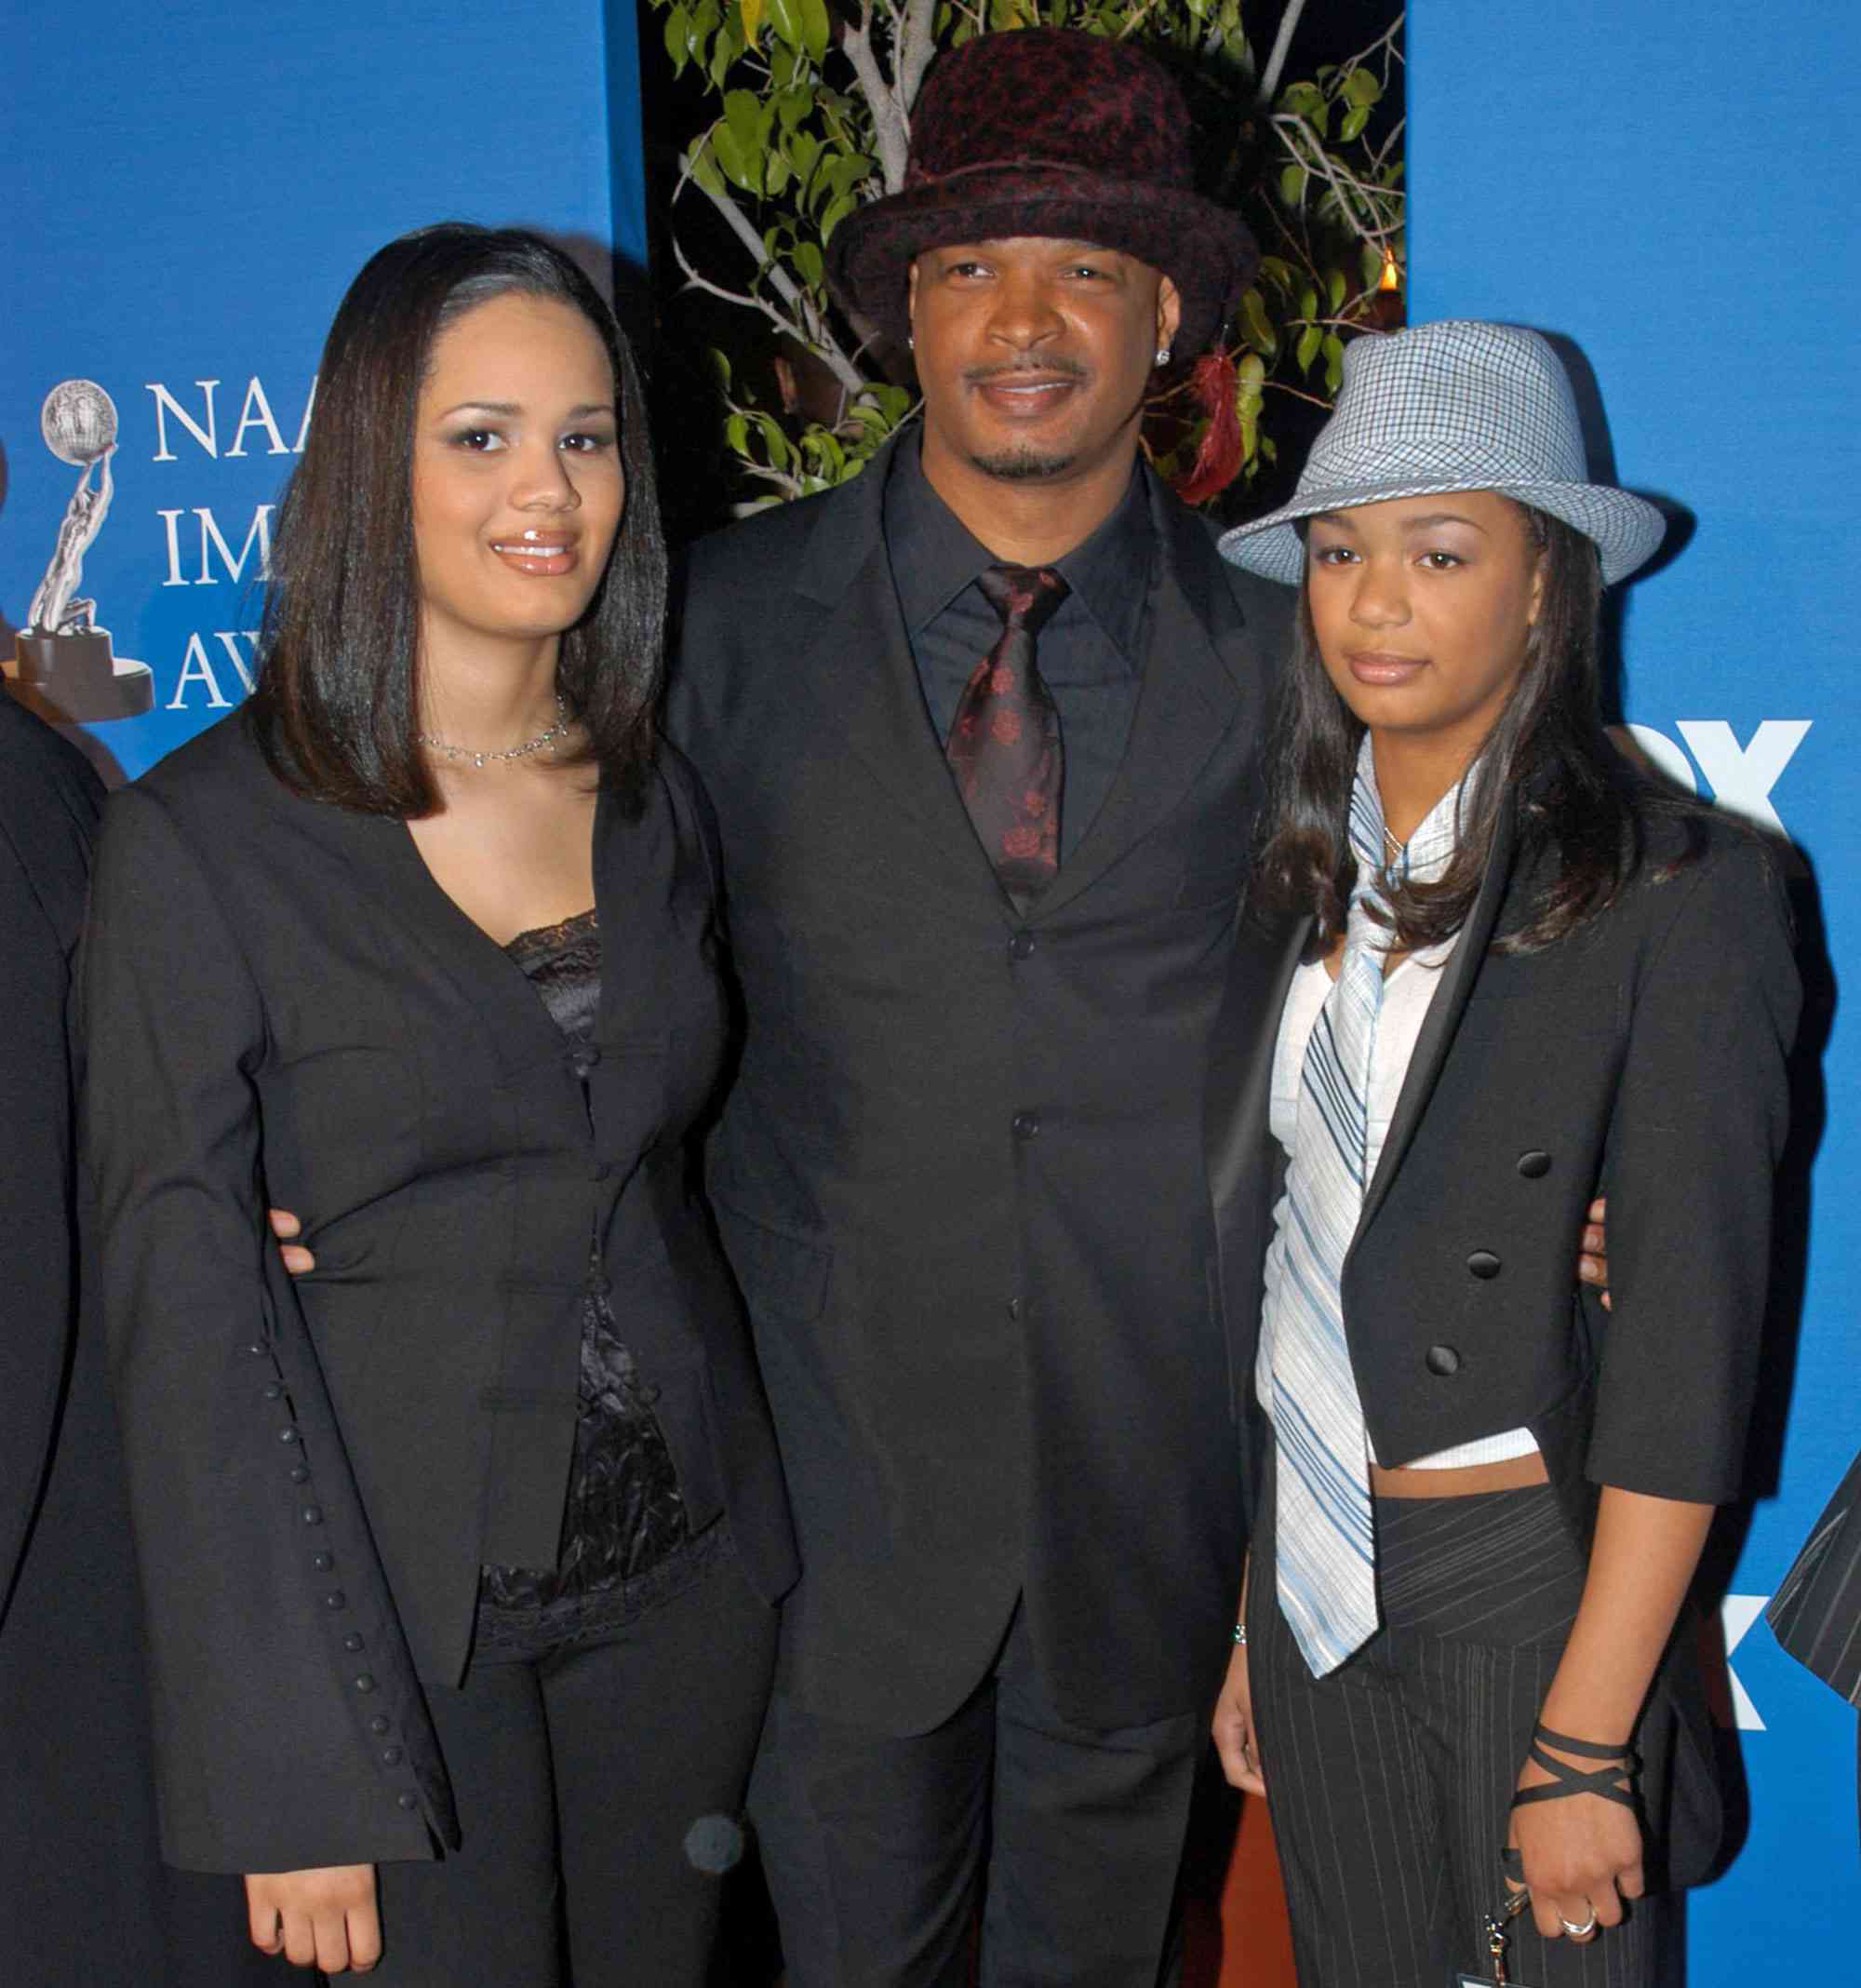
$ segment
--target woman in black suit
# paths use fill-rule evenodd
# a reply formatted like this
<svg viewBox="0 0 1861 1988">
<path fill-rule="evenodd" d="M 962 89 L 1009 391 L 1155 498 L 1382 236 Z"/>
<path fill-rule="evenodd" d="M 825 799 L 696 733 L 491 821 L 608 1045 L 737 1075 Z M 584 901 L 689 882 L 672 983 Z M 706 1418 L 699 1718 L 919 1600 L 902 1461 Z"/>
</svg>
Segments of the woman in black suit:
<svg viewBox="0 0 1861 1988">
<path fill-rule="evenodd" d="M 89 1058 L 86 1125 L 103 1300 L 125 1436 L 151 1654 L 165 1854 L 182 1867 L 244 1874 L 253 1941 L 299 1964 L 411 1982 L 559 1982 L 599 1983 L 701 1981 L 772 1661 L 775 1601 L 795 1575 L 777 1460 L 735 1294 L 692 1182 L 692 1137 L 725 1059 L 712 826 L 694 776 L 653 733 L 665 572 L 639 388 L 612 316 L 571 262 L 536 236 L 446 223 L 395 241 L 361 271 L 330 329 L 311 436 L 281 511 L 259 686 L 249 704 L 111 801 L 95 880 L 83 979 Z M 292 1286 L 267 1242 L 267 1201 L 297 1211 L 316 1267 Z"/>
<path fill-rule="evenodd" d="M 1514 1978 L 1548 1987 L 1653 1982 L 1667 1915 L 1653 1892 L 1703 1875 L 1719 1836 L 1707 1733 L 1682 1605 L 1717 1504 L 1735 1497 L 1765 1293 L 1772 1171 L 1783 1136 L 1798 991 L 1778 885 L 1757 838 L 1645 785 L 1608 741 L 1600 712 L 1596 631 L 1599 592 L 1653 551 L 1662 519 L 1640 500 L 1587 482 L 1571 390 L 1546 343 L 1509 327 L 1444 322 L 1352 345 L 1338 407 L 1287 510 L 1227 535 L 1229 557 L 1304 588 L 1289 736 L 1253 899 L 1271 922 L 1238 949 L 1209 1105 L 1223 1283 L 1259 1498 L 1238 1639 L 1213 1729 L 1229 1780 L 1268 1796 L 1284 1868 L 1302 1983 L 1426 1988 L 1489 1971 L 1485 1916 L 1501 1900 L 1501 1851 L 1530 1899 L 1515 1928 Z M 1610 1310 L 1572 1286 L 1567 1269 L 1598 1188 L 1608 1195 Z"/>
</svg>

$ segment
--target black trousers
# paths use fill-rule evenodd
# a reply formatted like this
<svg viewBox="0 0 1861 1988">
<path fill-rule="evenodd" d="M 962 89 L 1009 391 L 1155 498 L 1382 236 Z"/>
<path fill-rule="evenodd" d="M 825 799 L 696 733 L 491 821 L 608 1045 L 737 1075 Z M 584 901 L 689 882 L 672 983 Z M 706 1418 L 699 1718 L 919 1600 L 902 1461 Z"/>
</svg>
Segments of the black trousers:
<svg viewBox="0 0 1861 1988">
<path fill-rule="evenodd" d="M 1248 1592 L 1249 1672 L 1263 1772 L 1286 1887 L 1300 1988 L 1441 1988 L 1456 1969 L 1489 1974 L 1481 1918 L 1503 1896 L 1500 1865 L 1516 1780 L 1581 1596 L 1585 1567 L 1547 1486 L 1457 1498 L 1376 1500 L 1378 1580 L 1385 1627 L 1337 1672 L 1312 1679 L 1274 1593 L 1271 1476 L 1252 1549 Z M 1527 1914 L 1512 1921 L 1506 1957 L 1511 1979 L 1534 1988 L 1654 1988 L 1678 1902 L 1653 1894 L 1629 1906 L 1624 1924 L 1583 1944 L 1541 1939 Z"/>
<path fill-rule="evenodd" d="M 927 1734 L 902 1738 L 826 1719 L 777 1693 L 756 1766 L 750 1800 L 781 1929 L 789 1988 L 961 1988 L 968 1981 L 970 1932 L 979 1888 L 984 1896 L 980 1979 L 986 1988 L 1152 1988 L 1170 1976 L 1175 1895 L 1194 1777 L 1207 1726 L 1200 1711 L 1144 1726 L 1105 1732 L 1072 1726 L 1047 1703 L 1018 1611 L 991 1673 L 951 1718 Z"/>
<path fill-rule="evenodd" d="M 703 1556 L 695 1580 L 649 1607 L 608 1641 L 569 1647 L 540 1661 L 475 1664 L 460 1691 L 427 1690 L 458 1804 L 464 1844 L 442 1861 L 383 1864 L 379 1873 L 385 1955 L 369 1981 L 408 1988 L 703 1988 L 716 1933 L 721 1881 L 743 1847 L 737 1820 L 773 1669 L 776 1614 L 750 1590 L 720 1525 L 691 1549 Z"/>
</svg>

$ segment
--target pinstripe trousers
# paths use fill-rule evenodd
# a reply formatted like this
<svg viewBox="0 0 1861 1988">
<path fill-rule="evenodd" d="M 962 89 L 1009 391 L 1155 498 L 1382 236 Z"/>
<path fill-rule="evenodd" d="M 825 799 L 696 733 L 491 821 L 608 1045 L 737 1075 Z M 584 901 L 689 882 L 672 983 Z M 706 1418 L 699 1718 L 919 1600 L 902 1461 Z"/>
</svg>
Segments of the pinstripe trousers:
<svg viewBox="0 0 1861 1988">
<path fill-rule="evenodd" d="M 1444 1988 L 1457 1971 L 1489 1972 L 1482 1919 L 1503 1894 L 1500 1864 L 1516 1779 L 1581 1596 L 1585 1566 L 1546 1485 L 1457 1498 L 1376 1500 L 1378 1586 L 1385 1626 L 1350 1660 L 1325 1679 L 1312 1679 L 1274 1596 L 1270 1469 L 1248 1580 L 1249 1674 L 1260 1755 L 1287 1893 L 1300 1988 Z M 1623 1924 L 1583 1944 L 1541 1939 L 1527 1914 L 1512 1922 L 1506 1954 L 1510 1980 L 1532 1988 L 1655 1988 L 1677 1906 L 1673 1899 L 1654 1895 L 1630 1905 Z"/>
</svg>

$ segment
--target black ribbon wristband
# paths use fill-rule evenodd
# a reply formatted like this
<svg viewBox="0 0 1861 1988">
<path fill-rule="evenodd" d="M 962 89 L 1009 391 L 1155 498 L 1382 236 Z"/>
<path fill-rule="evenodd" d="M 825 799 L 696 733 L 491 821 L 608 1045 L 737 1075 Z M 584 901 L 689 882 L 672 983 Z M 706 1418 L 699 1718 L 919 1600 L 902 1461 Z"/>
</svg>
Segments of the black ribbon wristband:
<svg viewBox="0 0 1861 1988">
<path fill-rule="evenodd" d="M 1533 1740 L 1585 1758 L 1603 1760 L 1635 1760 L 1632 1749 L 1626 1743 L 1619 1745 L 1605 1745 L 1576 1740 L 1553 1731 L 1541 1723 L 1534 1726 Z"/>
<path fill-rule="evenodd" d="M 1591 1793 L 1624 1806 L 1635 1807 L 1635 1797 L 1627 1784 L 1639 1770 L 1640 1762 L 1632 1749 L 1573 1740 L 1540 1725 L 1535 1727 L 1528 1755 L 1532 1761 L 1555 1778 L 1553 1782 L 1515 1792 L 1512 1807 Z M 1614 1764 L 1587 1773 L 1546 1750 L 1552 1746 L 1583 1758 L 1607 1761 Z"/>
</svg>

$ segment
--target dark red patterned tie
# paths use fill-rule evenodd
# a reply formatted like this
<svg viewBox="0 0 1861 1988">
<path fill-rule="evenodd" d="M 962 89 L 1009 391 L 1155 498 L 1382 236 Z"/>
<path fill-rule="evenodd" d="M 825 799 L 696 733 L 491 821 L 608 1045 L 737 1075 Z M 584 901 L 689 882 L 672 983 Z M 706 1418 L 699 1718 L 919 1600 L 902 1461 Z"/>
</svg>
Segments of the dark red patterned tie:
<svg viewBox="0 0 1861 1988">
<path fill-rule="evenodd" d="M 1005 888 L 1021 898 L 1038 893 L 1057 874 L 1063 777 L 1062 738 L 1058 712 L 1035 664 L 1036 637 L 1068 592 L 1067 582 L 1054 570 L 993 566 L 980 573 L 976 584 L 1005 623 L 1001 636 L 972 674 L 962 694 L 946 744 L 946 754 L 972 823 Z"/>
</svg>

